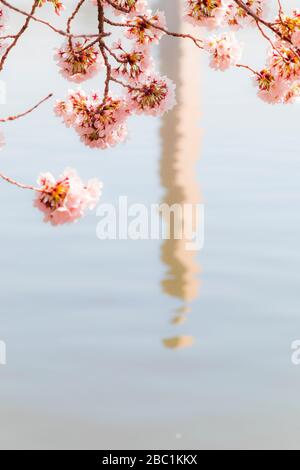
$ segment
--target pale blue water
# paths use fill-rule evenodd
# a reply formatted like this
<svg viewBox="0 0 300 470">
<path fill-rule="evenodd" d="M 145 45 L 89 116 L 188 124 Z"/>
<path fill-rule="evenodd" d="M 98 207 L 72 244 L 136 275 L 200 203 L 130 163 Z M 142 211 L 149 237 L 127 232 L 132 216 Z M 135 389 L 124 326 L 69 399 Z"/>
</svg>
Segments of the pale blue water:
<svg viewBox="0 0 300 470">
<path fill-rule="evenodd" d="M 1 182 L 1 293 L 0 338 L 7 343 L 7 366 L 0 366 L 0 445 L 2 449 L 15 448 L 35 449 L 76 448 L 112 449 L 117 448 L 299 448 L 300 416 L 299 402 L 300 368 L 291 364 L 291 341 L 300 338 L 300 309 L 299 290 L 300 248 L 299 188 L 300 160 L 298 145 L 299 107 L 269 107 L 258 101 L 246 74 L 235 71 L 217 75 L 200 62 L 195 65 L 201 76 L 197 100 L 201 117 L 197 125 L 204 130 L 195 179 L 205 205 L 205 248 L 192 259 L 201 272 L 190 276 L 190 282 L 200 279 L 201 284 L 185 324 L 176 326 L 170 323 L 176 309 L 186 302 L 168 294 L 161 288 L 169 267 L 163 260 L 160 241 L 99 241 L 96 237 L 97 217 L 92 213 L 78 224 L 57 229 L 41 223 L 41 215 L 31 207 L 31 195 Z M 92 151 L 79 144 L 76 135 L 52 115 L 50 103 L 23 120 L 5 126 L 7 145 L 1 156 L 1 169 L 15 178 L 32 184 L 40 171 L 47 170 L 58 173 L 69 165 L 77 168 L 83 177 L 99 176 L 104 183 L 103 202 L 117 201 L 118 195 L 128 195 L 129 201 L 147 204 L 161 202 L 166 190 L 162 186 L 159 173 L 168 152 L 163 157 L 159 120 L 147 118 L 133 119 L 130 124 L 131 138 L 125 145 L 106 152 Z M 29 37 L 23 39 L 23 53 L 14 52 L 3 75 L 8 84 L 8 104 L 2 107 L 4 115 L 26 108 L 52 90 L 61 98 L 69 87 L 45 55 L 52 53 L 52 34 L 38 27 L 40 43 L 35 45 Z M 171 351 L 163 346 L 162 339 L 180 335 L 195 336 L 195 346 Z M 175 128 L 169 140 L 179 138 Z M 97 86 L 95 80 L 84 87 Z M 183 182 L 185 188 L 191 187 L 188 180 Z M 37 70 L 33 84 L 32 70 Z M 186 146 L 187 164 L 190 153 Z"/>
</svg>

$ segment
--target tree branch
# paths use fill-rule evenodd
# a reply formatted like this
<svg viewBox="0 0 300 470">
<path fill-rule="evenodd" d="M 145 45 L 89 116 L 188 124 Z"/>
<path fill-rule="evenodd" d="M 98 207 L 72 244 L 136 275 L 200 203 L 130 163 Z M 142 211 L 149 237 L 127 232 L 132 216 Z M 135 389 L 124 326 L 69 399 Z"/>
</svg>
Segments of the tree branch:
<svg viewBox="0 0 300 470">
<path fill-rule="evenodd" d="M 7 122 L 16 120 L 25 116 L 29 114 L 35 110 L 41 105 L 52 97 L 53 95 L 51 92 L 50 94 L 40 101 L 35 105 L 31 108 L 24 112 L 16 115 L 14 116 L 10 116 L 6 118 L 2 118 L 0 119 L 0 123 L 5 123 Z"/>
</svg>

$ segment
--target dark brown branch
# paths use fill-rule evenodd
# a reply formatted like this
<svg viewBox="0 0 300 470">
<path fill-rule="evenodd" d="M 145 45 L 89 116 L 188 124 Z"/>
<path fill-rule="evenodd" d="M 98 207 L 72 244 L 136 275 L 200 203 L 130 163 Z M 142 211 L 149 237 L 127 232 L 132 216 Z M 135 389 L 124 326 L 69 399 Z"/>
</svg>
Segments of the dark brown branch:
<svg viewBox="0 0 300 470">
<path fill-rule="evenodd" d="M 111 78 L 111 67 L 106 51 L 104 42 L 101 37 L 104 33 L 104 9 L 101 0 L 97 0 L 98 14 L 98 21 L 99 43 L 99 47 L 105 64 L 106 70 L 106 78 L 104 86 L 104 101 L 107 97 L 109 92 L 109 85 Z"/>
</svg>

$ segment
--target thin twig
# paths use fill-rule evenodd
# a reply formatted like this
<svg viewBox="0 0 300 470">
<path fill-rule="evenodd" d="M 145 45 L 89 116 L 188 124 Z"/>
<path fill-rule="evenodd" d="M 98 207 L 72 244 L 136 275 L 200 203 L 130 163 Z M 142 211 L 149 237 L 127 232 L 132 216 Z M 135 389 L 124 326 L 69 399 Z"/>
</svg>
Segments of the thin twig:
<svg viewBox="0 0 300 470">
<path fill-rule="evenodd" d="M 3 123 L 16 120 L 25 116 L 31 113 L 32 112 L 45 102 L 50 99 L 53 95 L 51 92 L 50 94 L 40 101 L 35 105 L 31 108 L 26 111 L 21 113 L 14 116 L 10 116 L 6 118 L 2 118 L 1 117 L 0 122 Z"/>
<path fill-rule="evenodd" d="M 18 42 L 20 38 L 26 30 L 28 28 L 31 18 L 35 11 L 38 6 L 38 0 L 34 0 L 32 8 L 31 7 L 30 17 L 28 16 L 25 21 L 19 32 L 16 35 L 13 41 L 7 48 L 1 59 L 0 64 L 0 71 L 2 70 L 9 54 L 11 50 L 15 47 Z"/>
<path fill-rule="evenodd" d="M 9 183 L 22 189 L 32 190 L 38 192 L 42 192 L 44 191 L 40 188 L 37 188 L 31 185 L 29 185 L 23 184 L 13 179 L 2 173 L 0 173 L 0 178 Z"/>
</svg>

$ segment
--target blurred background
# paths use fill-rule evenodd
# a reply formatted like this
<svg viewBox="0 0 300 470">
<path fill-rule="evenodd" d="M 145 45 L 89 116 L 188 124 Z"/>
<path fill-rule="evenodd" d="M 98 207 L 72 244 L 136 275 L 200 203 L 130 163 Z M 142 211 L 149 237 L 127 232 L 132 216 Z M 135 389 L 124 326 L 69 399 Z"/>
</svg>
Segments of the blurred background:
<svg viewBox="0 0 300 470">
<path fill-rule="evenodd" d="M 0 339 L 7 344 L 7 365 L 0 368 L 0 448 L 6 449 L 146 449 L 299 448 L 300 418 L 299 388 L 300 368 L 291 364 L 291 341 L 300 338 L 300 248 L 300 199 L 299 110 L 298 106 L 269 106 L 259 101 L 247 72 L 239 69 L 220 74 L 208 68 L 207 58 L 188 41 L 181 42 L 164 38 L 155 53 L 161 71 L 177 82 L 178 106 L 163 119 L 140 117 L 129 120 L 130 137 L 126 144 L 107 151 L 91 150 L 82 145 L 74 131 L 64 127 L 53 113 L 50 101 L 27 118 L 2 126 L 7 145 L 1 153 L 1 171 L 23 182 L 34 183 L 39 173 L 46 170 L 58 175 L 68 166 L 76 167 L 83 178 L 98 176 L 104 183 L 103 203 L 117 203 L 119 195 L 127 195 L 130 203 L 205 203 L 205 246 L 201 252 L 186 252 L 180 241 L 101 241 L 96 238 L 97 216 L 93 213 L 76 225 L 56 228 L 42 223 L 40 213 L 32 207 L 32 195 L 2 182 L 0 196 L 2 204 L 1 243 Z M 1 106 L 1 115 L 6 116 L 25 110 L 53 90 L 56 98 L 64 98 L 71 85 L 60 76 L 53 58 L 53 48 L 61 45 L 62 39 L 42 25 L 32 24 L 30 33 L 25 34 L 9 57 L 1 77 L 7 85 L 7 104 Z M 244 61 L 255 67 L 263 67 L 266 50 L 254 30 L 240 35 L 246 45 Z M 169 28 L 182 30 L 182 0 L 156 0 L 149 3 L 167 11 Z M 95 10 L 89 1 L 80 14 L 80 31 L 92 32 L 95 28 Z M 82 84 L 84 90 L 100 89 L 102 76 Z M 60 24 L 49 5 L 37 14 Z M 11 13 L 11 31 L 20 24 L 20 19 Z M 72 10 L 73 0 L 64 0 L 68 8 L 63 18 Z M 28 2 L 19 0 L 14 3 L 28 10 Z"/>
</svg>

